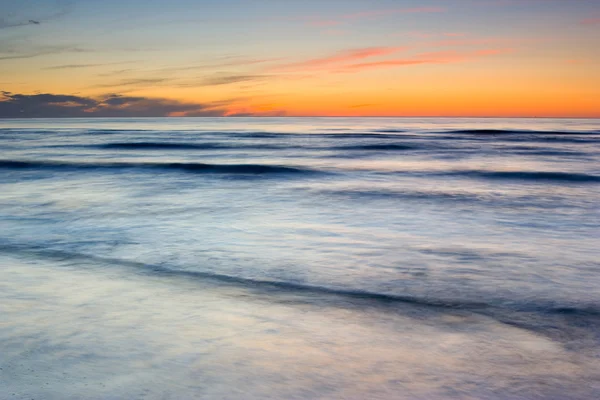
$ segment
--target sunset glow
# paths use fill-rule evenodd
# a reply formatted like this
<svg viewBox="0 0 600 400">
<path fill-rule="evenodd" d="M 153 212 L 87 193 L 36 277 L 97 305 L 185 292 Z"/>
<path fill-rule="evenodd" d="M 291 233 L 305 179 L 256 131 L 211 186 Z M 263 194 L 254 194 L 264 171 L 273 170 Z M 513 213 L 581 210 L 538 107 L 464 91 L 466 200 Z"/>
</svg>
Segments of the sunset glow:
<svg viewBox="0 0 600 400">
<path fill-rule="evenodd" d="M 233 115 L 286 116 L 490 116 L 513 117 L 600 117 L 600 2 L 593 0 L 467 0 L 445 1 L 387 0 L 365 1 L 310 0 L 301 2 L 265 0 L 188 1 L 27 1 L 2 1 L 0 13 L 0 117 L 105 116 L 228 116 Z"/>
</svg>

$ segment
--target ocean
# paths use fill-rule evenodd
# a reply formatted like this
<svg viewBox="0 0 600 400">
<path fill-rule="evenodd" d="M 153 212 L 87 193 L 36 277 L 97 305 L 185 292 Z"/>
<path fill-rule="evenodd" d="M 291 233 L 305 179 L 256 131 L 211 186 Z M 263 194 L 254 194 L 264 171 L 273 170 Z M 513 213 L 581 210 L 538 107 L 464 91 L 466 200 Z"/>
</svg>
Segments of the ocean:
<svg viewBox="0 0 600 400">
<path fill-rule="evenodd" d="M 0 120 L 0 399 L 586 399 L 600 398 L 600 120 L 530 119 L 389 118 L 131 118 Z"/>
</svg>

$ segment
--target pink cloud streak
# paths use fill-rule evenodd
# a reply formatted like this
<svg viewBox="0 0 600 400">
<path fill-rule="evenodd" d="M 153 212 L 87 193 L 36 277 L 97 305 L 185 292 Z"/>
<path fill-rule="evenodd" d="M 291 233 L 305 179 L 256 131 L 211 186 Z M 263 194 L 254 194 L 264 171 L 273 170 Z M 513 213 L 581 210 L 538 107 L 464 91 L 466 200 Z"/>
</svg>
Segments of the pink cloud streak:
<svg viewBox="0 0 600 400">
<path fill-rule="evenodd" d="M 370 69 L 417 65 L 424 64 L 442 64 L 464 62 L 473 60 L 478 58 L 509 53 L 513 49 L 483 49 L 470 52 L 443 51 L 435 52 L 422 53 L 410 58 L 385 60 L 379 61 L 356 63 L 344 66 L 337 71 L 339 72 L 357 72 Z"/>
<path fill-rule="evenodd" d="M 326 68 L 338 64 L 346 63 L 368 58 L 388 55 L 396 53 L 400 51 L 406 50 L 406 47 L 369 47 L 371 48 L 366 48 L 343 51 L 331 56 L 312 59 L 305 61 L 286 65 L 277 69 L 281 70 L 312 69 L 317 69 Z"/>
<path fill-rule="evenodd" d="M 585 25 L 600 25 L 600 18 L 589 18 L 584 20 L 580 22 Z"/>
</svg>

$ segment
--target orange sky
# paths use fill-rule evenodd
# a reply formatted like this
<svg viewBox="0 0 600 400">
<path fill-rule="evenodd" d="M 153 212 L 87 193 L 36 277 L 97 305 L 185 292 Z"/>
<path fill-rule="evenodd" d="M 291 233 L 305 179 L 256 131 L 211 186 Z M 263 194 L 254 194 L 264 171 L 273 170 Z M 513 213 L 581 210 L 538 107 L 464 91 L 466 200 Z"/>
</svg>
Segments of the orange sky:
<svg viewBox="0 0 600 400">
<path fill-rule="evenodd" d="M 184 116 L 189 115 L 275 115 L 308 116 L 316 115 L 429 116 L 600 117 L 600 3 L 595 1 L 483 0 L 431 1 L 324 1 L 288 2 L 227 0 L 221 3 L 178 0 L 161 4 L 121 1 L 67 3 L 60 1 L 39 2 L 38 7 L 18 7 L 2 10 L 9 18 L 0 21 L 0 89 L 6 92 L 0 99 L 0 116 L 55 116 L 51 113 L 69 116 L 101 115 L 113 113 Z"/>
</svg>

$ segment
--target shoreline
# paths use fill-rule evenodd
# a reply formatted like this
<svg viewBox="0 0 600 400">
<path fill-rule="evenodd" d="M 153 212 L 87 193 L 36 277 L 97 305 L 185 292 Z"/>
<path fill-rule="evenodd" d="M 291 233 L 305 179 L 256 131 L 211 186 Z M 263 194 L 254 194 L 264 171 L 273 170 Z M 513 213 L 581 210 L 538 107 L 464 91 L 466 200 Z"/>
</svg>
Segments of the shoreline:
<svg viewBox="0 0 600 400">
<path fill-rule="evenodd" d="M 28 260 L 2 255 L 1 290 L 2 327 L 0 331 L 3 358 L 0 373 L 5 379 L 7 392 L 16 393 L 14 398 L 72 399 L 133 398 L 237 398 L 243 393 L 244 398 L 375 398 L 387 399 L 442 398 L 555 398 L 559 392 L 571 399 L 588 398 L 600 388 L 584 387 L 599 366 L 580 354 L 577 361 L 558 343 L 520 328 L 504 324 L 487 317 L 463 311 L 443 312 L 422 306 L 402 304 L 402 314 L 390 308 L 361 308 L 339 301 L 317 302 L 306 294 L 267 293 L 260 296 L 251 289 L 175 277 L 158 277 L 95 265 L 83 266 L 81 260 Z"/>
</svg>

